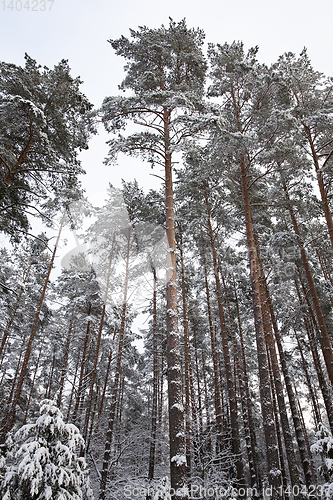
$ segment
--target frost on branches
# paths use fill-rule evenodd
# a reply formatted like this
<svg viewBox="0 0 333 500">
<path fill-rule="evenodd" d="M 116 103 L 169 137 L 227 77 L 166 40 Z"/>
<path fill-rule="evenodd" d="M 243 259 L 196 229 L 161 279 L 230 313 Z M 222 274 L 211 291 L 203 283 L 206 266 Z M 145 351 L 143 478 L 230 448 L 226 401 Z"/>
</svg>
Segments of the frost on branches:
<svg viewBox="0 0 333 500">
<path fill-rule="evenodd" d="M 323 460 L 322 464 L 319 468 L 319 472 L 321 476 L 325 479 L 325 483 L 322 487 L 322 495 L 328 499 L 333 499 L 333 438 L 329 430 L 321 423 L 319 425 L 319 429 L 316 433 L 317 440 L 311 447 L 311 452 L 321 456 Z"/>
<path fill-rule="evenodd" d="M 41 403 L 40 415 L 35 424 L 25 425 L 15 433 L 12 452 L 7 454 L 7 460 L 6 471 L 1 479 L 0 490 L 2 500 L 85 500 L 93 500 L 93 494 L 90 488 L 85 459 L 78 456 L 79 449 L 84 445 L 84 441 L 77 427 L 71 424 L 66 424 L 60 411 L 52 401 L 44 399 Z"/>
</svg>

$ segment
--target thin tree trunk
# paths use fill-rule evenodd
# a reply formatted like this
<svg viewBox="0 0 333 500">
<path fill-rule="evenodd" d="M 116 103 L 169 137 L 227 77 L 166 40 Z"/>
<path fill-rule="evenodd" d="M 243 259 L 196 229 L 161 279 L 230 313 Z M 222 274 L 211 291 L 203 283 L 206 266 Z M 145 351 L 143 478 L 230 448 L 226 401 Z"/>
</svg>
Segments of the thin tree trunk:
<svg viewBox="0 0 333 500">
<path fill-rule="evenodd" d="M 72 335 L 73 323 L 75 306 L 74 306 L 72 311 L 67 338 L 66 341 L 65 352 L 61 374 L 59 387 L 59 391 L 57 401 L 57 405 L 60 409 L 61 408 L 62 402 L 62 397 L 65 381 L 69 356 L 70 346 Z"/>
<path fill-rule="evenodd" d="M 0 347 L 0 357 L 1 357 L 4 351 L 5 347 L 10 331 L 13 322 L 16 316 L 16 314 L 20 304 L 20 300 L 24 290 L 23 284 L 24 286 L 26 282 L 30 272 L 31 265 L 30 264 L 27 270 L 24 274 L 23 281 L 20 291 L 17 297 L 16 303 L 13 311 L 11 317 L 8 322 L 4 333 Z M 1 360 L 1 364 L 2 366 L 2 362 Z"/>
<path fill-rule="evenodd" d="M 300 484 L 300 476 L 294 449 L 293 439 L 289 423 L 279 366 L 273 334 L 272 327 L 265 286 L 266 282 L 262 263 L 260 255 L 260 251 L 256 235 L 254 234 L 256 240 L 258 263 L 260 279 L 259 283 L 260 287 L 260 297 L 262 309 L 262 313 L 266 344 L 268 349 L 272 375 L 272 379 L 274 383 L 276 397 L 278 405 L 288 464 L 289 471 L 292 487 Z M 307 486 L 309 487 L 313 481 L 310 468 L 307 468 Z M 307 459 L 306 463 L 309 467 L 309 457 L 302 457 Z"/>
<path fill-rule="evenodd" d="M 111 452 L 111 447 L 115 422 L 116 411 L 121 369 L 121 365 L 126 322 L 127 301 L 129 270 L 131 234 L 131 228 L 129 226 L 127 240 L 127 250 L 125 264 L 125 275 L 124 290 L 121 323 L 119 334 L 119 340 L 115 376 L 111 400 L 111 406 L 109 416 L 105 447 L 103 459 L 103 466 L 101 473 L 99 497 L 100 500 L 104 500 L 105 499 L 109 465 Z"/>
<path fill-rule="evenodd" d="M 249 380 L 247 371 L 247 367 L 244 342 L 240 316 L 238 300 L 237 293 L 235 287 L 235 296 L 239 335 L 241 347 L 242 361 L 242 373 L 244 384 L 244 395 L 246 402 L 248 425 L 249 423 L 250 443 L 250 449 L 247 445 L 248 453 L 251 458 L 252 468 L 250 469 L 251 473 L 251 484 L 255 485 L 256 482 L 257 485 L 261 490 L 262 486 L 262 482 L 257 465 L 258 461 L 256 450 L 257 446 L 256 438 L 254 421 L 252 411 L 252 404 L 249 386 Z"/>
<path fill-rule="evenodd" d="M 263 293 L 265 302 L 269 310 L 271 321 L 273 327 L 274 335 L 277 347 L 278 347 L 280 362 L 284 378 L 288 396 L 289 403 L 299 450 L 304 474 L 307 487 L 309 488 L 313 481 L 313 478 L 311 472 L 309 457 L 306 448 L 305 437 L 303 434 L 298 412 L 297 409 L 297 404 L 292 382 L 287 364 L 281 337 L 278 327 L 273 308 L 268 287 L 264 273 L 262 273 L 263 283 Z"/>
<path fill-rule="evenodd" d="M 107 369 L 105 377 L 103 389 L 99 408 L 98 415 L 98 419 L 95 430 L 95 434 L 97 435 L 99 428 L 100 421 L 104 406 L 105 397 L 108 384 L 110 370 L 113 352 L 113 351 L 111 348 L 109 353 Z M 113 341 L 115 337 L 115 333 L 114 336 Z"/>
<path fill-rule="evenodd" d="M 53 354 L 51 366 L 49 376 L 48 386 L 46 392 L 45 396 L 48 400 L 51 397 L 51 393 L 53 378 L 54 371 L 56 358 L 56 352 L 54 347 L 53 352 Z"/>
<path fill-rule="evenodd" d="M 158 372 L 158 356 L 157 333 L 157 295 L 156 282 L 157 284 L 156 270 L 154 266 L 152 266 L 153 280 L 153 393 L 152 404 L 151 427 L 151 435 L 149 456 L 148 479 L 149 483 L 154 479 L 155 457 L 157 430 L 157 421 L 158 399 L 158 387 L 159 383 Z M 151 495 L 147 492 L 147 500 L 151 500 Z"/>
<path fill-rule="evenodd" d="M 318 403 L 309 372 L 308 371 L 307 365 L 299 337 L 295 329 L 293 329 L 297 343 L 299 352 L 301 357 L 303 370 L 305 375 L 307 386 L 309 391 L 310 397 L 312 404 L 314 421 L 316 429 L 318 430 L 321 419 Z"/>
<path fill-rule="evenodd" d="M 65 209 L 60 224 L 58 233 L 52 257 L 49 265 L 48 272 L 46 277 L 33 324 L 27 346 L 15 393 L 9 414 L 6 420 L 2 422 L 0 433 L 0 444 L 5 442 L 7 432 L 10 431 L 14 424 L 16 413 L 16 407 L 19 402 L 26 373 L 28 364 L 30 357 L 33 341 L 35 337 L 37 326 L 47 287 L 54 262 L 64 222 L 67 209 Z"/>
<path fill-rule="evenodd" d="M 78 387 L 77 392 L 76 401 L 72 417 L 73 423 L 77 424 L 79 412 L 81 412 L 81 408 L 83 388 L 84 375 L 86 366 L 87 354 L 88 345 L 90 330 L 91 321 L 88 319 L 84 342 L 80 371 Z M 89 301 L 88 310 L 88 318 L 90 318 L 91 309 L 93 304 Z"/>
<path fill-rule="evenodd" d="M 26 422 L 30 405 L 32 397 L 35 381 L 37 373 L 39 367 L 39 363 L 44 344 L 45 336 L 45 330 L 44 333 L 39 352 L 34 372 L 31 388 L 29 395 L 28 401 L 27 402 L 25 416 L 23 421 L 23 425 L 27 423 Z"/>
<path fill-rule="evenodd" d="M 280 466 L 282 475 L 283 487 L 283 493 L 282 497 L 284 496 L 288 498 L 290 496 L 286 493 L 287 489 L 288 481 L 285 464 L 281 430 L 282 423 L 280 424 L 279 413 L 277 401 L 277 397 L 275 387 L 270 356 L 270 352 L 268 346 L 266 345 L 269 370 L 272 394 L 273 407 L 275 424 L 278 446 L 280 462 Z"/>
<path fill-rule="evenodd" d="M 307 125 L 303 124 L 304 129 L 310 146 L 311 152 L 315 169 L 316 170 L 317 180 L 320 192 L 323 208 L 324 213 L 327 225 L 329 235 L 332 247 L 333 249 L 333 223 L 332 214 L 330 210 L 328 201 L 327 194 L 324 184 L 323 175 L 323 169 L 325 166 L 327 159 L 324 163 L 321 168 L 319 164 L 319 159 L 316 151 L 310 129 Z"/>
<path fill-rule="evenodd" d="M 197 386 L 197 396 L 198 414 L 199 432 L 200 438 L 200 442 L 202 441 L 203 431 L 203 420 L 202 403 L 200 382 L 199 367 L 198 349 L 197 346 L 196 333 L 194 328 L 193 330 L 194 347 L 195 357 L 195 370 Z"/>
<path fill-rule="evenodd" d="M 208 317 L 212 355 L 214 375 L 214 398 L 216 421 L 220 442 L 222 440 L 223 432 L 223 421 L 222 408 L 220 386 L 220 378 L 218 365 L 217 352 L 216 339 L 213 324 L 211 311 L 210 290 L 209 292 L 208 276 L 207 267 L 204 244 L 203 234 L 201 229 L 202 256 L 204 267 L 206 298 Z M 209 416 L 207 411 L 207 425 L 209 421 Z"/>
<path fill-rule="evenodd" d="M 211 247 L 213 260 L 213 265 L 215 280 L 218 303 L 219 317 L 220 321 L 224 366 L 225 369 L 229 403 L 232 435 L 232 445 L 235 458 L 238 479 L 242 485 L 245 484 L 244 480 L 244 476 L 242 456 L 240 444 L 240 439 L 237 404 L 237 400 L 234 382 L 232 374 L 229 347 L 223 306 L 221 285 L 219 276 L 218 261 L 216 251 L 213 231 L 211 223 L 211 213 L 206 186 L 204 186 L 204 192 L 207 214 L 207 222 Z"/>
<path fill-rule="evenodd" d="M 75 372 L 72 384 L 72 389 L 70 395 L 68 406 L 66 421 L 68 423 L 70 415 L 71 407 L 74 393 L 76 380 L 79 366 L 80 358 L 80 351 L 78 351 L 77 361 L 76 365 Z"/>
<path fill-rule="evenodd" d="M 115 244 L 115 235 L 114 235 L 111 249 L 110 253 L 108 266 L 106 280 L 105 291 L 102 310 L 98 332 L 96 343 L 95 353 L 92 371 L 91 374 L 90 386 L 85 417 L 84 427 L 82 435 L 84 440 L 86 440 L 87 436 L 92 403 L 93 397 L 93 393 L 97 370 L 101 339 L 106 309 L 111 271 L 112 262 Z"/>
<path fill-rule="evenodd" d="M 313 278 L 306 252 L 302 240 L 296 218 L 294 213 L 286 184 L 284 179 L 281 174 L 281 180 L 287 202 L 287 205 L 294 231 L 297 237 L 297 242 L 299 247 L 304 268 L 309 287 L 320 329 L 322 341 L 322 350 L 328 374 L 331 384 L 333 384 L 333 354 L 332 347 L 327 328 L 321 307 L 315 284 Z"/>
<path fill-rule="evenodd" d="M 306 310 L 297 281 L 295 279 L 295 285 L 300 304 L 301 309 L 303 313 L 303 319 L 305 328 L 309 339 L 309 343 L 316 371 L 326 410 L 331 431 L 333 434 L 333 405 L 330 388 L 328 386 L 323 372 L 319 355 L 317 349 L 315 335 L 313 329 L 317 327 L 317 325 L 311 305 L 306 294 L 306 290 L 303 288 L 304 295 L 308 307 Z M 313 327 L 309 321 L 308 317 L 312 320 Z M 304 285 L 300 279 L 302 288 Z"/>
<path fill-rule="evenodd" d="M 234 379 L 239 381 L 239 388 L 242 410 L 246 446 L 250 475 L 251 487 L 255 487 L 258 486 L 258 474 L 254 460 L 254 456 L 251 445 L 250 430 L 249 425 L 248 408 L 246 402 L 246 394 L 248 391 L 248 387 L 246 388 L 240 364 L 236 335 L 234 330 L 233 321 L 227 287 L 222 272 L 221 273 L 222 282 L 226 299 L 228 314 L 229 318 L 229 322 L 233 345 L 235 365 L 235 375 Z M 246 372 L 246 362 L 245 364 L 245 374 Z M 236 307 L 238 308 L 238 302 Z"/>
<path fill-rule="evenodd" d="M 276 435 L 275 430 L 272 397 L 270 387 L 267 356 L 265 346 L 260 296 L 258 263 L 253 232 L 252 215 L 248 189 L 247 170 L 243 156 L 241 156 L 240 161 L 242 196 L 246 226 L 247 241 L 250 269 L 250 278 L 252 290 L 253 306 L 255 325 L 258 363 L 260 384 L 260 395 L 266 447 L 269 481 L 273 491 L 272 500 L 278 500 L 280 495 L 281 481 L 281 475 L 279 471 L 279 460 Z"/>
<path fill-rule="evenodd" d="M 184 362 L 185 368 L 184 372 L 185 392 L 185 443 L 187 467 L 187 473 L 190 478 L 191 474 L 191 419 L 190 412 L 191 408 L 190 399 L 190 382 L 191 360 L 189 340 L 189 324 L 187 303 L 185 285 L 185 278 L 184 265 L 183 250 L 182 229 L 180 224 L 178 222 L 179 234 L 179 240 L 180 266 L 182 297 L 184 339 Z"/>
</svg>

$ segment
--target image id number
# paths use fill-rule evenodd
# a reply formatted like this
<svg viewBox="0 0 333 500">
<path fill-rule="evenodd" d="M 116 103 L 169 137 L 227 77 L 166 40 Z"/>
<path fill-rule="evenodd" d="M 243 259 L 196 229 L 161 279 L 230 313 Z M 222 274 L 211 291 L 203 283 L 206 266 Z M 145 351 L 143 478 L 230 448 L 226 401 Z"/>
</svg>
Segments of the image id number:
<svg viewBox="0 0 333 500">
<path fill-rule="evenodd" d="M 33 12 L 44 11 L 51 11 L 52 6 L 55 0 L 2 0 L 1 5 L 3 6 L 2 10 L 4 11 L 8 10 L 15 11 L 29 11 Z"/>
</svg>

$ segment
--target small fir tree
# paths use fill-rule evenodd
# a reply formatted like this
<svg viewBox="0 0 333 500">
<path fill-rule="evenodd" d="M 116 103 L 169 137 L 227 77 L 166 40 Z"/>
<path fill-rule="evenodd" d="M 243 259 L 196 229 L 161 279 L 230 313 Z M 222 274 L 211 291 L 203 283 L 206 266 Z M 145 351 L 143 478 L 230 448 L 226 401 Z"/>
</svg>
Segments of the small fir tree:
<svg viewBox="0 0 333 500">
<path fill-rule="evenodd" d="M 77 427 L 72 424 L 66 424 L 60 411 L 51 400 L 42 400 L 39 417 L 34 424 L 25 425 L 18 430 L 14 436 L 13 450 L 7 453 L 7 470 L 1 479 L 0 488 L 3 500 L 83 500 L 93 500 L 93 494 L 89 484 L 89 479 L 85 459 L 78 456 L 77 451 L 84 445 L 84 441 Z"/>
</svg>

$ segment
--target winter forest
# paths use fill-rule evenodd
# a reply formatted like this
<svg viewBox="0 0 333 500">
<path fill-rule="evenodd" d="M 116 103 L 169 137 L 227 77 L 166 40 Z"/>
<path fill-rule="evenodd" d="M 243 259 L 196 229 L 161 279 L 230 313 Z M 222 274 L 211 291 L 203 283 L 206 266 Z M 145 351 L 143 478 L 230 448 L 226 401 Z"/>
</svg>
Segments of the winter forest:
<svg viewBox="0 0 333 500">
<path fill-rule="evenodd" d="M 141 27 L 108 43 L 125 64 L 118 95 L 106 97 L 98 110 L 80 90 L 81 80 L 73 75 L 65 58 L 50 70 L 26 54 L 24 67 L 0 61 L 0 228 L 6 243 L 0 250 L 0 495 L 3 500 L 120 500 L 137 498 L 147 500 L 231 499 L 274 500 L 333 499 L 333 205 L 333 79 L 313 69 L 305 48 L 300 54 L 285 53 L 270 67 L 257 61 L 258 47 L 246 49 L 241 42 L 206 44 L 203 30 L 172 20 L 158 28 Z M 81 185 L 82 167 L 78 157 L 102 125 L 108 133 L 109 152 L 105 162 L 110 180 L 106 198 L 99 208 L 91 205 Z M 137 180 L 124 182 L 121 190 L 112 186 L 112 165 L 120 166 L 125 154 L 137 158 Z M 59 244 L 64 234 L 75 234 L 77 248 L 59 263 Z M 162 182 L 160 192 L 140 186 L 140 169 L 148 169 Z M 140 316 L 142 320 L 138 335 L 132 324 Z M 56 236 L 47 237 L 50 227 Z"/>
</svg>

